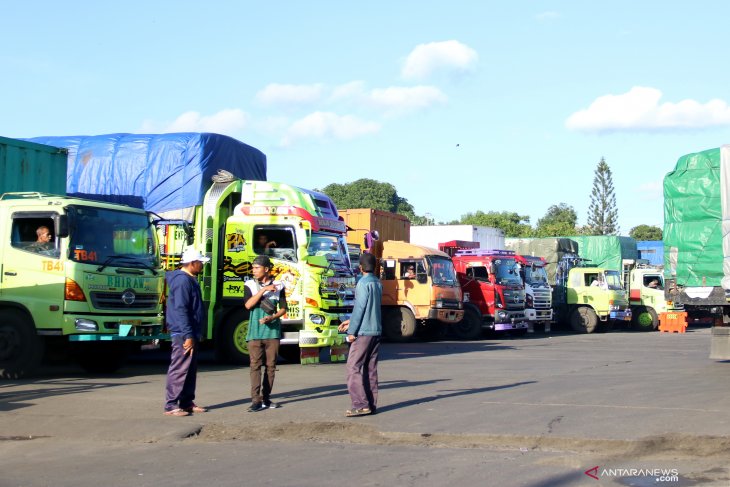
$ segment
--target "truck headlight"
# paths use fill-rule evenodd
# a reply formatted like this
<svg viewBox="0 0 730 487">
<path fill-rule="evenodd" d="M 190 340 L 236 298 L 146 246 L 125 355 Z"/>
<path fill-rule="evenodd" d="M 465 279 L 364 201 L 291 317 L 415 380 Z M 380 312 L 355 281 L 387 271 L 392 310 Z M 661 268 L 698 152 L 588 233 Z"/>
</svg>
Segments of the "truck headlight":
<svg viewBox="0 0 730 487">
<path fill-rule="evenodd" d="M 508 317 L 508 313 L 504 311 L 500 311 L 498 312 L 497 313 L 497 318 L 501 321 L 503 321 L 507 319 Z"/>
<path fill-rule="evenodd" d="M 317 325 L 321 325 L 325 323 L 325 317 L 321 315 L 315 314 L 313 314 L 309 316 L 310 321 L 314 324 Z"/>
<path fill-rule="evenodd" d="M 98 325 L 95 321 L 86 319 L 76 319 L 75 324 L 75 329 L 79 331 L 94 332 L 98 331 Z"/>
</svg>

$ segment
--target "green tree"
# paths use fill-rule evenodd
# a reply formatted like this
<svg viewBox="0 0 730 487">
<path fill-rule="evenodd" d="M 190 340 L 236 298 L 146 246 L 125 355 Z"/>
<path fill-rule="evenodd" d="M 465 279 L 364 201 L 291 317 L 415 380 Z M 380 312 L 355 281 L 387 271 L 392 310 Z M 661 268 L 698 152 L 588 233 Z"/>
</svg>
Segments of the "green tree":
<svg viewBox="0 0 730 487">
<path fill-rule="evenodd" d="M 629 231 L 629 236 L 633 238 L 638 241 L 655 241 L 662 240 L 663 234 L 662 230 L 659 227 L 647 225 L 642 224 L 634 227 Z"/>
<path fill-rule="evenodd" d="M 574 235 L 576 232 L 577 214 L 573 207 L 561 202 L 560 204 L 551 206 L 547 211 L 544 217 L 538 220 L 535 232 L 535 236 L 540 237 L 545 237 Z"/>
<path fill-rule="evenodd" d="M 412 221 L 424 221 L 426 217 L 420 217 L 416 215 L 413 207 L 406 199 L 399 196 L 396 189 L 392 184 L 378 181 L 371 179 L 364 178 L 348 183 L 342 184 L 332 183 L 319 190 L 333 200 L 338 209 L 371 208 L 406 215 Z"/>
<path fill-rule="evenodd" d="M 591 202 L 589 207 L 587 225 L 591 230 L 594 235 L 617 235 L 619 231 L 617 209 L 611 171 L 603 156 L 594 172 L 594 177 L 593 186 L 591 194 Z"/>
<path fill-rule="evenodd" d="M 495 227 L 503 230 L 506 237 L 529 237 L 533 236 L 533 230 L 529 223 L 529 216 L 520 215 L 514 212 L 486 212 L 478 211 L 474 213 L 467 213 L 461 217 L 460 223 L 481 226 Z"/>
</svg>

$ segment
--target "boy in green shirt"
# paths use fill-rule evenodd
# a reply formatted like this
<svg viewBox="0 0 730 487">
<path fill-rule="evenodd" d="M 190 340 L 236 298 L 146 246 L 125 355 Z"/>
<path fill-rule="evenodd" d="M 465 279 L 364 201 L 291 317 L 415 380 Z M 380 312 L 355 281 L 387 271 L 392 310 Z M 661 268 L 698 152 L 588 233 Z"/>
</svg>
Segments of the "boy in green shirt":
<svg viewBox="0 0 730 487">
<path fill-rule="evenodd" d="M 251 397 L 252 403 L 248 410 L 252 412 L 257 412 L 267 408 L 274 408 L 279 407 L 270 398 L 274 382 L 281 329 L 281 318 L 287 311 L 285 291 L 283 284 L 273 280 L 270 274 L 272 266 L 269 256 L 259 255 L 254 260 L 252 266 L 253 279 L 246 281 L 244 293 L 244 305 L 249 311 L 249 324 L 246 340 L 248 344 L 250 363 Z M 261 369 L 265 358 L 266 372 L 262 379 Z"/>
</svg>

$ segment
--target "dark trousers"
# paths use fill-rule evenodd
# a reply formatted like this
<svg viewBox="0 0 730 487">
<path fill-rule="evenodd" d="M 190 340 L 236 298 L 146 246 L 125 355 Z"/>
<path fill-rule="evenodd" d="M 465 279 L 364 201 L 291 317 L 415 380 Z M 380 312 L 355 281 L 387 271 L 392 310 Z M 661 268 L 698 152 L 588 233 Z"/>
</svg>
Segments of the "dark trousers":
<svg viewBox="0 0 730 487">
<path fill-rule="evenodd" d="M 172 340 L 171 362 L 167 372 L 166 391 L 166 400 L 165 411 L 173 410 L 177 408 L 188 408 L 192 406 L 194 401 L 195 396 L 197 369 L 197 355 L 198 351 L 197 346 L 192 353 L 185 354 L 183 347 L 184 338 L 180 336 L 174 336 Z"/>
<path fill-rule="evenodd" d="M 380 336 L 358 336 L 355 341 L 351 343 L 347 361 L 347 386 L 353 408 L 359 409 L 368 407 L 373 410 L 377 407 L 378 391 L 378 375 L 377 368 Z"/>
<path fill-rule="evenodd" d="M 250 363 L 250 370 L 251 392 L 252 403 L 256 404 L 269 402 L 275 378 L 278 351 L 280 343 L 278 339 L 266 339 L 264 340 L 250 340 L 248 344 Z M 266 371 L 262 381 L 261 367 L 264 365 L 264 358 L 265 362 Z"/>
</svg>

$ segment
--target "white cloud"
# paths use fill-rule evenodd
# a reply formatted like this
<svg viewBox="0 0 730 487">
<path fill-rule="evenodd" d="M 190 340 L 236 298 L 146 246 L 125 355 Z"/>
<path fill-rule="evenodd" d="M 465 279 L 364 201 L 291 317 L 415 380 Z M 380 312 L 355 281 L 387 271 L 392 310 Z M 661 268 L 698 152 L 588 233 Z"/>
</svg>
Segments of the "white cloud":
<svg viewBox="0 0 730 487">
<path fill-rule="evenodd" d="M 381 89 L 375 89 L 370 92 L 368 97 L 371 104 L 385 109 L 386 113 L 391 115 L 406 112 L 427 108 L 436 103 L 444 103 L 448 100 L 447 96 L 438 89 L 430 86 L 417 86 L 413 87 L 392 87 Z"/>
<path fill-rule="evenodd" d="M 548 21 L 559 18 L 560 14 L 554 11 L 546 11 L 540 13 L 536 15 L 536 19 L 540 21 Z"/>
<path fill-rule="evenodd" d="M 352 81 L 335 87 L 332 91 L 332 93 L 329 98 L 331 102 L 335 102 L 343 100 L 356 99 L 360 99 L 366 96 L 365 82 L 361 81 Z"/>
<path fill-rule="evenodd" d="M 641 199 L 647 201 L 663 201 L 663 181 L 652 181 L 645 183 L 641 184 L 638 188 L 641 194 Z"/>
<path fill-rule="evenodd" d="M 288 128 L 286 136 L 282 140 L 282 145 L 287 146 L 291 145 L 295 140 L 310 139 L 340 139 L 347 140 L 366 135 L 378 132 L 381 127 L 379 123 L 366 121 L 350 115 L 340 115 L 329 112 L 315 112 L 295 122 Z"/>
<path fill-rule="evenodd" d="M 287 84 L 279 84 L 273 83 L 268 85 L 256 94 L 255 99 L 259 102 L 266 105 L 281 104 L 304 104 L 313 103 L 321 99 L 324 88 L 322 84 L 299 85 Z"/>
<path fill-rule="evenodd" d="M 663 93 L 656 88 L 635 86 L 627 93 L 616 95 L 606 95 L 598 97 L 588 108 L 574 113 L 566 120 L 566 127 L 572 130 L 598 133 L 616 131 L 682 129 L 694 129 L 730 125 L 730 108 L 724 100 L 715 99 L 703 104 L 692 99 L 683 100 L 677 103 L 669 102 L 659 103 Z"/>
<path fill-rule="evenodd" d="M 402 77 L 406 79 L 423 79 L 436 72 L 442 71 L 451 72 L 467 72 L 473 69 L 478 60 L 478 55 L 476 51 L 468 46 L 455 40 L 453 40 L 417 45 L 407 57 L 401 72 Z"/>
<path fill-rule="evenodd" d="M 212 115 L 205 116 L 195 111 L 189 111 L 182 114 L 175 119 L 172 123 L 166 124 L 157 122 L 150 120 L 145 120 L 142 125 L 141 132 L 145 132 L 149 133 L 156 132 L 164 133 L 181 132 L 209 132 L 218 133 L 226 135 L 235 135 L 245 128 L 248 122 L 248 117 L 241 109 L 224 109 Z"/>
</svg>

